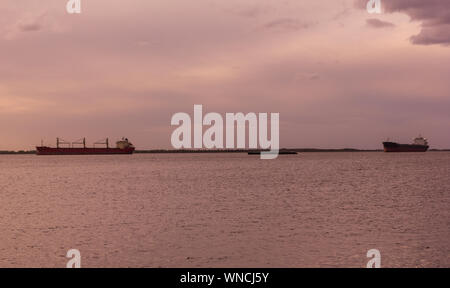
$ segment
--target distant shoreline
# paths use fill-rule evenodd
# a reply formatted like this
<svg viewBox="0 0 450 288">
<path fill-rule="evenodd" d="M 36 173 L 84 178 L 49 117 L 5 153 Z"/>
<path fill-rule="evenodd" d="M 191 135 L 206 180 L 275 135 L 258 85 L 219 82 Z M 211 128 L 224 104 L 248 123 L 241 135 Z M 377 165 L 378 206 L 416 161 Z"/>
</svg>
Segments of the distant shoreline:
<svg viewBox="0 0 450 288">
<path fill-rule="evenodd" d="M 169 149 L 159 149 L 155 150 L 138 150 L 134 153 L 245 153 L 259 151 L 267 151 L 269 150 L 251 149 L 181 149 L 177 150 Z M 279 150 L 282 151 L 305 152 L 380 152 L 384 150 L 363 150 L 347 148 L 343 149 L 326 149 L 304 148 L 284 148 Z"/>
<path fill-rule="evenodd" d="M 133 153 L 140 154 L 167 154 L 190 153 L 246 153 L 254 151 L 260 151 L 262 150 L 248 149 L 181 149 L 177 150 L 173 149 L 152 149 L 148 150 L 137 150 Z M 334 149 L 305 148 L 294 148 L 290 149 L 280 149 L 280 151 L 290 151 L 302 153 L 321 152 L 383 152 L 383 149 L 356 149 L 352 148 Z M 24 151 L 23 149 L 18 151 L 0 151 L 0 155 L 19 155 L 36 154 L 35 150 Z M 435 152 L 449 152 L 450 149 L 431 149 L 428 151 Z"/>
</svg>

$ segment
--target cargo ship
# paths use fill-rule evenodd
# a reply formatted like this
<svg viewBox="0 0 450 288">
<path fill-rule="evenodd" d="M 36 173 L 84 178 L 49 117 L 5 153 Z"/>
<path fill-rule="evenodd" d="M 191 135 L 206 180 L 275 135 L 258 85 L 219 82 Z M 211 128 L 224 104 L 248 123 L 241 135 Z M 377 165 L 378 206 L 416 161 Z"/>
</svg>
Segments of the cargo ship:
<svg viewBox="0 0 450 288">
<path fill-rule="evenodd" d="M 68 142 L 61 139 L 57 137 L 56 144 L 56 148 L 42 145 L 36 147 L 36 154 L 39 155 L 100 155 L 123 154 L 131 154 L 134 152 L 135 148 L 131 142 L 126 138 L 122 138 L 122 140 L 116 142 L 116 147 L 112 148 L 109 145 L 109 139 L 107 138 L 104 140 L 94 143 L 94 147 L 90 147 L 86 147 L 86 140 L 85 138 L 78 140 L 75 142 Z M 104 147 L 95 147 L 97 145 L 104 145 Z M 76 145 L 82 145 L 82 147 L 76 147 Z"/>
<path fill-rule="evenodd" d="M 429 147 L 427 139 L 424 138 L 420 136 L 414 139 L 412 144 L 401 144 L 394 142 L 389 141 L 383 142 L 384 150 L 386 152 L 425 152 L 427 151 Z"/>
</svg>

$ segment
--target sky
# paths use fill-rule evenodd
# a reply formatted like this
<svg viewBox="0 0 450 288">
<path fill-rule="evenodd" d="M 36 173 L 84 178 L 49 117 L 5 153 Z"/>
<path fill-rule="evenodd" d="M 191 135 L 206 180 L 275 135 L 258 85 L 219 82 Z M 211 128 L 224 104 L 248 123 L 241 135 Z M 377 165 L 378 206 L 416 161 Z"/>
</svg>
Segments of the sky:
<svg viewBox="0 0 450 288">
<path fill-rule="evenodd" d="M 73 141 L 85 136 L 89 144 L 105 137 L 116 139 L 126 136 L 140 149 L 171 148 L 170 139 L 174 127 L 170 125 L 171 116 L 179 111 L 193 114 L 193 104 L 202 104 L 205 112 L 232 113 L 239 112 L 280 113 L 280 147 L 347 148 L 380 149 L 385 138 L 407 143 L 420 134 L 429 139 L 432 148 L 450 148 L 450 0 L 381 0 L 382 14 L 369 14 L 366 9 L 367 0 L 291 0 L 81 0 L 82 14 L 66 13 L 66 0 L 1 0 L 0 8 L 0 150 L 34 149 L 43 139 L 46 145 L 54 145 L 56 136 Z"/>
</svg>

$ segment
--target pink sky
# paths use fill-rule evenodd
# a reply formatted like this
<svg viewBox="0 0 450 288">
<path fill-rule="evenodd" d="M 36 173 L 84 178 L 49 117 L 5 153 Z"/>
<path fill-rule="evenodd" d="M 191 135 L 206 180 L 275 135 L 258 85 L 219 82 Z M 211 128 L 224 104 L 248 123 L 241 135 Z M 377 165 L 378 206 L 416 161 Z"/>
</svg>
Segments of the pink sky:
<svg viewBox="0 0 450 288">
<path fill-rule="evenodd" d="M 66 0 L 1 0 L 0 5 L 0 122 L 1 150 L 31 149 L 43 139 L 53 146 L 56 136 L 72 141 L 85 136 L 92 142 L 108 136 L 113 139 L 126 136 L 135 143 L 138 149 L 170 148 L 171 116 L 177 112 L 193 113 L 193 104 L 202 104 L 206 112 L 280 112 L 280 141 L 282 147 L 328 147 L 381 148 L 381 141 L 388 137 L 401 142 L 408 142 L 420 133 L 429 138 L 432 148 L 450 148 L 450 1 L 442 0 L 421 1 L 381 0 L 384 10 L 380 15 L 369 14 L 364 9 L 366 0 L 306 1 L 292 0 L 192 0 L 82 0 L 82 15 L 68 15 L 65 10 Z"/>
</svg>

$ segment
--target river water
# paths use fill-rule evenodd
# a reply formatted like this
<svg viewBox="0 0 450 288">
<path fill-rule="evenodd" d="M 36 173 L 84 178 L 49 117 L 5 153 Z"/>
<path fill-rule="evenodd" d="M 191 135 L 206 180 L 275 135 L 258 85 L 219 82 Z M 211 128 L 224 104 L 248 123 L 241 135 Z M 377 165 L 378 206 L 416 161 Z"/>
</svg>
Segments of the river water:
<svg viewBox="0 0 450 288">
<path fill-rule="evenodd" d="M 258 156 L 242 154 L 146 154 L 111 156 L 56 156 L 0 155 L 0 267 L 66 267 L 68 249 L 79 249 L 82 267 L 365 267 L 368 260 L 366 254 L 371 248 L 380 250 L 382 267 L 450 267 L 450 152 L 440 152 L 392 154 L 379 152 L 356 153 L 303 153 L 296 155 L 280 155 L 277 160 L 260 160 Z"/>
</svg>

